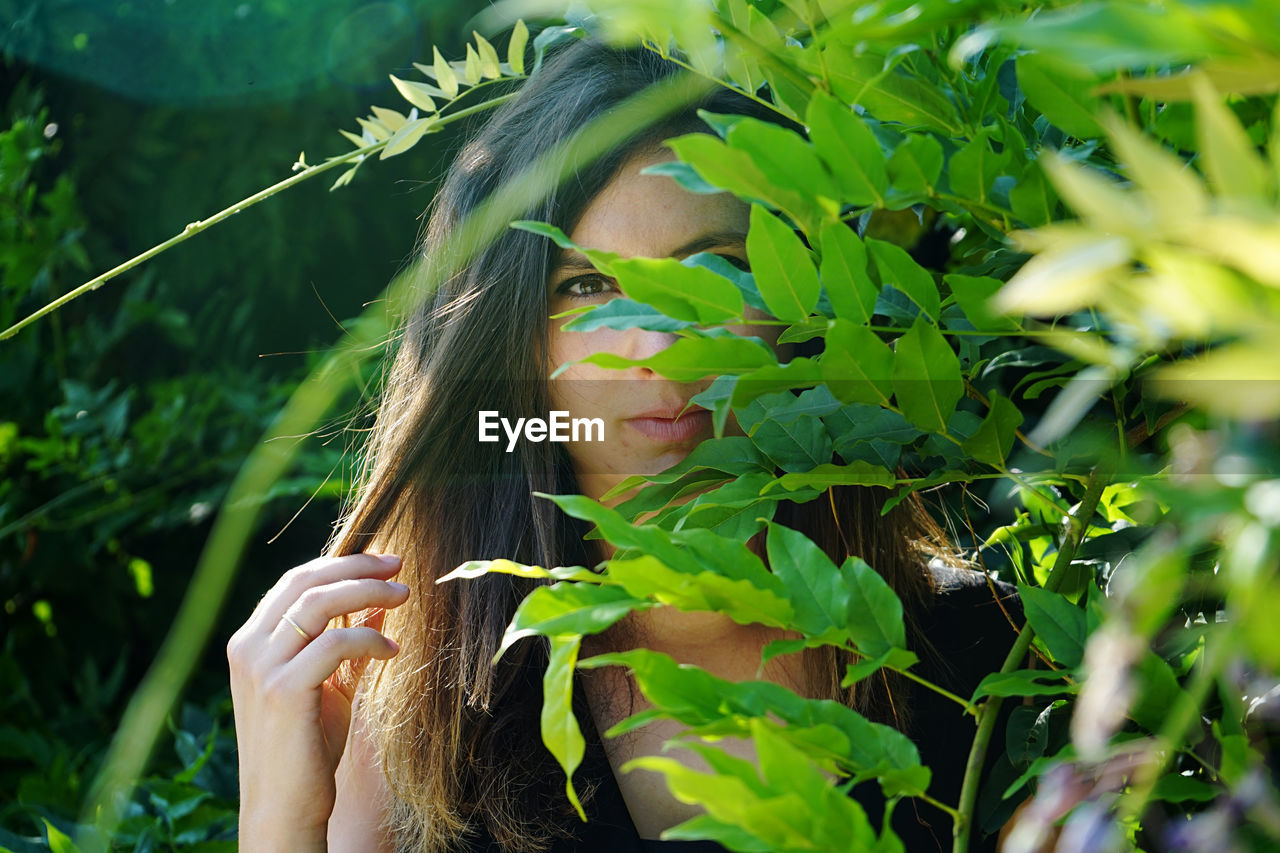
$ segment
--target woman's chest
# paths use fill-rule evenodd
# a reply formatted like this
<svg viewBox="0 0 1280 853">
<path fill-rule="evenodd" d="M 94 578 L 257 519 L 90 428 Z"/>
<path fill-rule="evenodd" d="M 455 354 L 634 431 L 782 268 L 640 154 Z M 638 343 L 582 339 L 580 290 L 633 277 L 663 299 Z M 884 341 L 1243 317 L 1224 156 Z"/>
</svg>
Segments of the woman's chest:
<svg viewBox="0 0 1280 853">
<path fill-rule="evenodd" d="M 682 802 L 671 794 L 661 773 L 641 768 L 622 770 L 633 759 L 648 756 L 658 756 L 675 761 L 697 772 L 710 772 L 711 768 L 696 751 L 674 745 L 665 751 L 663 745 L 680 734 L 684 727 L 676 721 L 660 720 L 651 723 L 639 730 L 617 738 L 604 739 L 604 750 L 626 808 L 641 839 L 658 839 L 665 830 L 705 812 L 701 807 Z M 716 748 L 742 759 L 755 763 L 757 758 L 751 741 L 738 738 L 723 738 L 716 742 Z"/>
</svg>

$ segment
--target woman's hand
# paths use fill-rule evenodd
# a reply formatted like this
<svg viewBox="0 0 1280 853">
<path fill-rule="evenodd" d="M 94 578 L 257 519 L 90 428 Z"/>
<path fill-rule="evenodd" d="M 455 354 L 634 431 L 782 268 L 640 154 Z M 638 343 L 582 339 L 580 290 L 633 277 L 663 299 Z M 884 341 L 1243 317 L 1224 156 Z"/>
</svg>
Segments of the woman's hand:
<svg viewBox="0 0 1280 853">
<path fill-rule="evenodd" d="M 227 647 L 239 756 L 241 849 L 324 849 L 327 825 L 335 802 L 335 772 L 345 746 L 351 721 L 354 681 L 334 677 L 342 661 L 352 661 L 357 679 L 368 659 L 390 659 L 400 648 L 380 633 L 384 612 L 407 601 L 408 587 L 390 580 L 401 568 L 398 556 L 357 555 L 319 558 L 289 571 L 264 597 L 246 623 L 232 635 Z M 333 618 L 371 609 L 374 614 L 359 626 L 325 629 Z"/>
</svg>

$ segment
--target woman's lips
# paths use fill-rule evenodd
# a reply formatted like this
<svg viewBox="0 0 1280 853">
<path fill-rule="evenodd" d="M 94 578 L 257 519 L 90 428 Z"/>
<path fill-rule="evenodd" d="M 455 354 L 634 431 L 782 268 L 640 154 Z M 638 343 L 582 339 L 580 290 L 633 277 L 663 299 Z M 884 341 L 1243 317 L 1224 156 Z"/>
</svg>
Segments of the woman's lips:
<svg viewBox="0 0 1280 853">
<path fill-rule="evenodd" d="M 711 412 L 704 409 L 692 409 L 675 418 L 647 416 L 632 418 L 626 421 L 642 435 L 654 441 L 676 443 L 688 441 L 702 434 L 711 427 Z"/>
</svg>

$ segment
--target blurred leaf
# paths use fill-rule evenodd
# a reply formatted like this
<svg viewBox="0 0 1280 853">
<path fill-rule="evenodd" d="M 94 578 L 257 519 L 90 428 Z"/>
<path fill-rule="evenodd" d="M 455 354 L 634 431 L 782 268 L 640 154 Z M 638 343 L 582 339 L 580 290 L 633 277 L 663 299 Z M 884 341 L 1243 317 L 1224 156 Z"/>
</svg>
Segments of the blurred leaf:
<svg viewBox="0 0 1280 853">
<path fill-rule="evenodd" d="M 1091 91 L 1097 83 L 1097 77 L 1078 67 L 1062 62 L 1056 62 L 1037 52 L 1020 55 L 1016 61 L 1018 82 L 1028 101 L 1052 123 L 1073 136 L 1083 139 L 1102 135 L 1102 130 L 1095 117 L 1101 106 L 1100 100 Z"/>
</svg>

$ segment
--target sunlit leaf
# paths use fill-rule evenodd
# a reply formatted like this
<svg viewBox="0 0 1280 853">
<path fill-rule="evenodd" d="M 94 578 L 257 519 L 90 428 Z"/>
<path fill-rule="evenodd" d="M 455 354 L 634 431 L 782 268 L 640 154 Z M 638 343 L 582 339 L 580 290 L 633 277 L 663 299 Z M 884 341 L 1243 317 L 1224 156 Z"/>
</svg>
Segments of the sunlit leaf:
<svg viewBox="0 0 1280 853">
<path fill-rule="evenodd" d="M 525 51 L 530 33 L 523 19 L 518 19 L 514 27 L 508 43 L 508 63 L 514 73 L 518 75 L 525 73 Z"/>
<path fill-rule="evenodd" d="M 446 61 L 437 48 L 433 46 L 433 69 L 435 73 L 437 83 L 447 97 L 451 99 L 457 96 L 459 89 L 457 77 L 450 64 Z"/>
<path fill-rule="evenodd" d="M 580 636 L 558 636 L 551 639 L 550 657 L 543 678 L 543 701 L 540 719 L 542 740 L 566 774 L 566 794 L 583 822 L 587 819 L 573 785 L 572 776 L 585 755 L 585 742 L 573 710 L 572 695 L 575 668 L 581 643 Z"/>
</svg>

